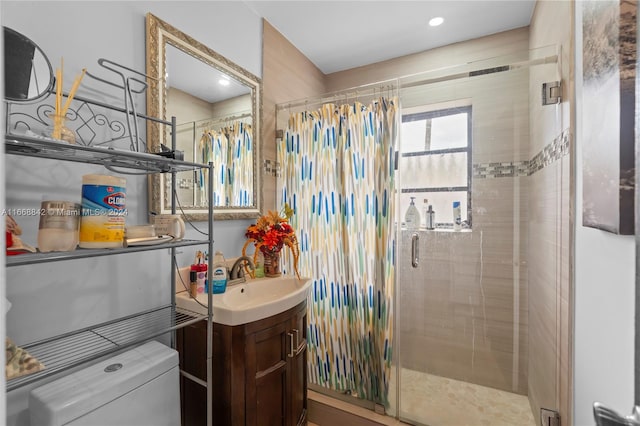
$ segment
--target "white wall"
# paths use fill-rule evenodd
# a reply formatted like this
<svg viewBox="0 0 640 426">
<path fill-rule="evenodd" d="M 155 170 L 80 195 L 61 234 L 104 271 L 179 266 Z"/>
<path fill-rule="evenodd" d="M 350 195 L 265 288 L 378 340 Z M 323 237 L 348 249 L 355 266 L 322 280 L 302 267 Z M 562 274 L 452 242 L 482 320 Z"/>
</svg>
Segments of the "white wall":
<svg viewBox="0 0 640 426">
<path fill-rule="evenodd" d="M 581 142 L 583 135 L 581 130 L 582 120 L 582 19 L 581 2 L 576 2 L 576 130 L 576 193 L 575 270 L 574 389 L 574 425 L 594 425 L 592 406 L 595 401 L 603 402 L 623 415 L 630 414 L 633 406 L 634 382 L 635 249 L 633 236 L 621 236 L 582 226 L 582 160 Z"/>
<path fill-rule="evenodd" d="M 70 83 L 83 67 L 101 76 L 108 76 L 97 64 L 97 58 L 106 58 L 140 71 L 145 70 L 145 13 L 151 12 L 256 75 L 261 76 L 261 54 L 262 20 L 241 2 L 54 2 L 3 1 L 0 5 L 2 24 L 17 30 L 39 44 L 55 68 L 64 56 L 64 80 Z M 7 270 L 6 295 L 13 305 L 6 318 L 7 335 L 21 345 L 57 333 L 73 330 L 118 316 L 161 305 L 169 300 L 169 277 L 171 262 L 166 250 L 130 255 L 123 255 L 47 264 L 31 267 L 14 267 Z M 88 173 L 110 174 L 102 167 L 10 156 L 3 171 L 6 176 L 6 194 L 0 193 L 0 203 L 6 202 L 8 207 L 38 207 L 42 196 L 54 196 L 78 201 L 81 188 L 81 175 Z M 215 247 L 224 251 L 227 257 L 238 256 L 245 240 L 244 230 L 251 221 L 216 222 L 214 232 Z M 146 223 L 147 205 L 146 177 L 127 176 L 127 224 Z M 7 425 L 28 425 L 26 387 L 7 395 Z M 15 217 L 23 228 L 25 242 L 36 245 L 37 218 Z M 180 249 L 180 265 L 190 264 L 195 248 Z M 104 94 L 105 99 L 116 102 L 120 99 L 113 94 Z M 194 231 L 188 231 L 187 237 L 202 238 Z M 0 264 L 0 277 L 5 271 L 3 260 Z M 206 231 L 206 223 L 198 223 L 198 227 Z M 85 77 L 82 85 L 90 85 L 90 79 Z M 144 112 L 144 100 L 140 107 Z"/>
</svg>

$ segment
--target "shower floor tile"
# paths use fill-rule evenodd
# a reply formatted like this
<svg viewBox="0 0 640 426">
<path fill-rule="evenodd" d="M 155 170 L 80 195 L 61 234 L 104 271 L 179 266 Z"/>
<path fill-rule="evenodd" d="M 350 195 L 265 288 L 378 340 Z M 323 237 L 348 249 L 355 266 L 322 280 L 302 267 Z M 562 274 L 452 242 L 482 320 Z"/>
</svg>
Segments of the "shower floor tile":
<svg viewBox="0 0 640 426">
<path fill-rule="evenodd" d="M 495 426 L 535 426 L 533 415 L 528 400 L 526 396 L 416 371 L 406 369 L 402 369 L 400 417 L 431 426 L 482 426 L 486 425 Z M 395 412 L 395 407 L 391 407 L 390 411 Z"/>
</svg>

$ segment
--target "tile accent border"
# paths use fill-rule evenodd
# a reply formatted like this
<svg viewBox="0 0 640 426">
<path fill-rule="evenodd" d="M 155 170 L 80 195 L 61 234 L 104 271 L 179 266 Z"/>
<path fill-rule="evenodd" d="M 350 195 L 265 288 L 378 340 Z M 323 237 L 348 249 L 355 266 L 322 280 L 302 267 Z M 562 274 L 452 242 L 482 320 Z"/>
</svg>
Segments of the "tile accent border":
<svg viewBox="0 0 640 426">
<path fill-rule="evenodd" d="M 493 178 L 508 177 L 529 176 L 529 161 L 521 161 L 519 162 L 486 163 L 479 163 L 473 164 L 473 178 Z"/>
<path fill-rule="evenodd" d="M 569 138 L 570 136 L 569 129 L 566 129 L 553 141 L 545 147 L 529 161 L 529 175 L 531 175 L 545 167 L 546 167 L 569 153 Z"/>
<path fill-rule="evenodd" d="M 536 172 L 551 164 L 569 153 L 569 146 L 570 134 L 569 129 L 565 129 L 564 131 L 530 160 L 515 162 L 506 162 L 476 163 L 472 165 L 473 171 L 473 178 L 479 179 L 513 177 L 524 177 L 532 175 Z M 274 160 L 266 159 L 263 162 L 263 171 L 266 176 L 281 177 L 281 168 L 280 163 Z"/>
<path fill-rule="evenodd" d="M 565 129 L 564 131 L 530 160 L 515 162 L 487 163 L 479 163 L 473 164 L 473 177 L 478 179 L 510 177 L 518 177 L 529 176 L 558 160 L 569 153 L 569 146 L 570 134 L 569 129 Z"/>
<path fill-rule="evenodd" d="M 280 163 L 274 160 L 266 159 L 263 162 L 263 170 L 264 174 L 269 176 L 276 177 L 276 178 L 281 177 L 281 168 Z"/>
</svg>

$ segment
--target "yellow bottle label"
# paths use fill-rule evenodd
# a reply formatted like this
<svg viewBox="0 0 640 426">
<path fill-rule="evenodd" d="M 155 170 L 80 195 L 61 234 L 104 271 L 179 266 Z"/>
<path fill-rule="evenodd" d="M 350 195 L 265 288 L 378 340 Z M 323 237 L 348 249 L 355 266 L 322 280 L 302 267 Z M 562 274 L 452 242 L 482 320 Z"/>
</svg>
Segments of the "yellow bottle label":
<svg viewBox="0 0 640 426">
<path fill-rule="evenodd" d="M 122 242 L 124 238 L 125 219 L 122 217 L 97 216 L 95 217 L 83 217 L 81 221 L 80 232 L 79 238 L 80 242 Z"/>
</svg>

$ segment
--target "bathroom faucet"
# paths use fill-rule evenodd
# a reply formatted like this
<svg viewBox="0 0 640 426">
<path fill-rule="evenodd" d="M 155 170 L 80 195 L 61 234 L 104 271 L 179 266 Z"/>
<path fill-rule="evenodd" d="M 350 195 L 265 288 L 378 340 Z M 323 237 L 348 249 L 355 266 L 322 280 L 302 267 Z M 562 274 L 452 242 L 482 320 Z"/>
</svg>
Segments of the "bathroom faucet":
<svg viewBox="0 0 640 426">
<path fill-rule="evenodd" d="M 245 267 L 248 267 L 250 271 L 252 278 L 255 269 L 252 260 L 246 256 L 242 256 L 236 260 L 232 267 L 230 271 L 229 278 L 229 284 L 234 284 L 238 282 L 245 282 Z"/>
</svg>

